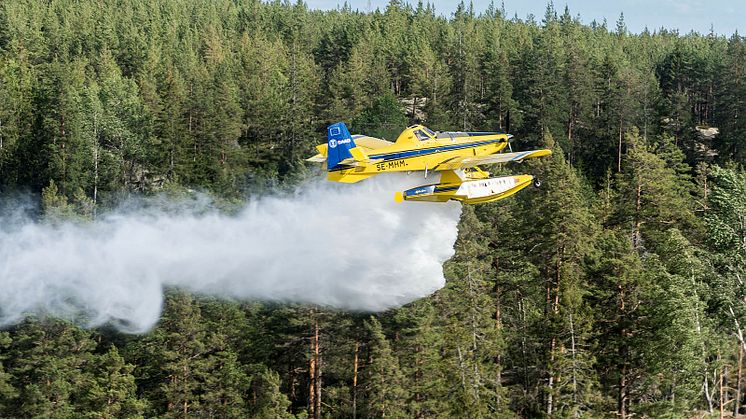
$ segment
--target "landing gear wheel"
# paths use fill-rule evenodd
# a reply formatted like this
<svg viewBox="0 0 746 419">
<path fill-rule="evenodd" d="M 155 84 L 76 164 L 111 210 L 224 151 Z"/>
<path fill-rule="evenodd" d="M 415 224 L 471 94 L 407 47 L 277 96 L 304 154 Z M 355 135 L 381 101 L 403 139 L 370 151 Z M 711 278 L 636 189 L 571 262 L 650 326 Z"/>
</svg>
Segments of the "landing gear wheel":
<svg viewBox="0 0 746 419">
<path fill-rule="evenodd" d="M 541 182 L 538 178 L 534 178 L 533 182 L 533 186 L 537 188 L 541 187 L 542 183 Z"/>
</svg>

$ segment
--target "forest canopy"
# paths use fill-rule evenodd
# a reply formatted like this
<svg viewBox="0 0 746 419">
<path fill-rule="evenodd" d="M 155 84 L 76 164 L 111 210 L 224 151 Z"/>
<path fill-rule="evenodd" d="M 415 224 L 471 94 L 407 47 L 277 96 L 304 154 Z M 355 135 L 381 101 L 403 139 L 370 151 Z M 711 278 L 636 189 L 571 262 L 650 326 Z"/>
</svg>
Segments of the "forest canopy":
<svg viewBox="0 0 746 419">
<path fill-rule="evenodd" d="M 130 336 L 105 328 L 90 330 L 62 320 L 33 316 L 0 333 L 0 417 L 590 417 L 619 416 L 677 417 L 742 411 L 744 404 L 744 362 L 746 314 L 746 174 L 742 171 L 746 153 L 746 41 L 743 37 L 658 30 L 631 34 L 622 21 L 584 24 L 569 10 L 548 5 L 542 18 L 512 19 L 494 4 L 479 14 L 463 3 L 447 18 L 430 4 L 391 1 L 385 9 L 362 13 L 346 6 L 330 11 L 310 10 L 302 3 L 243 0 L 49 0 L 0 1 L 0 197 L 25 192 L 40 201 L 39 220 L 91 220 L 131 196 L 197 190 L 234 202 L 265 188 L 291 185 L 316 172 L 303 161 L 323 139 L 326 125 L 344 120 L 352 131 L 391 138 L 409 123 L 423 123 L 436 130 L 511 130 L 514 148 L 547 147 L 555 154 L 520 167 L 543 179 L 544 186 L 495 203 L 463 208 L 455 256 L 443 266 L 448 283 L 441 291 L 406 306 L 378 314 L 351 313 L 310 306 L 223 301 L 169 289 L 161 323 L 149 334 Z"/>
</svg>

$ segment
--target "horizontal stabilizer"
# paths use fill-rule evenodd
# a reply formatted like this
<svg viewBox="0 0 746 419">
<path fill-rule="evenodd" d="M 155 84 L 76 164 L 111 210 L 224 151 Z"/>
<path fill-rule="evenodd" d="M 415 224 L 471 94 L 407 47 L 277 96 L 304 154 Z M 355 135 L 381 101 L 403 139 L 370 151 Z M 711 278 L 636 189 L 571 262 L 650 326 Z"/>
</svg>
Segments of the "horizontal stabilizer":
<svg viewBox="0 0 746 419">
<path fill-rule="evenodd" d="M 321 154 L 317 154 L 307 159 L 306 160 L 306 161 L 313 162 L 322 163 L 326 161 L 326 156 L 325 156 Z"/>
<path fill-rule="evenodd" d="M 339 163 L 355 166 L 357 165 L 355 161 L 365 160 L 366 163 L 374 162 L 376 160 L 366 159 L 362 159 L 366 154 L 375 150 L 393 145 L 393 143 L 385 140 L 373 137 L 361 135 L 353 135 L 352 139 L 359 150 L 362 154 L 357 153 L 357 151 L 350 151 L 353 157 L 347 160 Z M 306 159 L 306 161 L 318 163 L 326 162 L 328 151 L 328 143 L 316 145 L 316 147 L 318 154 Z M 358 154 L 356 159 L 355 154 Z"/>
</svg>

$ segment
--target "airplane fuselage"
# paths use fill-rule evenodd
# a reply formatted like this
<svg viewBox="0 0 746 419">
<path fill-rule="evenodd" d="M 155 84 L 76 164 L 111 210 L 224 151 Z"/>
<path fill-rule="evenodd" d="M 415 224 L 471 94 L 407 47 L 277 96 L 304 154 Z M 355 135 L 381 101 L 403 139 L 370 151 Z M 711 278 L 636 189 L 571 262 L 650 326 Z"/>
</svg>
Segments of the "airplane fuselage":
<svg viewBox="0 0 746 419">
<path fill-rule="evenodd" d="M 475 133 L 459 132 L 457 133 L 439 133 L 446 138 L 431 138 L 424 140 L 419 140 L 412 134 L 412 138 L 401 138 L 395 143 L 390 146 L 379 148 L 369 154 L 367 161 L 358 161 L 350 165 L 342 164 L 328 172 L 328 179 L 333 181 L 351 183 L 356 182 L 377 174 L 388 172 L 438 171 L 443 162 L 458 158 L 487 155 L 498 153 L 508 145 L 509 135 L 500 133 Z M 407 135 L 406 131 L 401 135 Z"/>
</svg>

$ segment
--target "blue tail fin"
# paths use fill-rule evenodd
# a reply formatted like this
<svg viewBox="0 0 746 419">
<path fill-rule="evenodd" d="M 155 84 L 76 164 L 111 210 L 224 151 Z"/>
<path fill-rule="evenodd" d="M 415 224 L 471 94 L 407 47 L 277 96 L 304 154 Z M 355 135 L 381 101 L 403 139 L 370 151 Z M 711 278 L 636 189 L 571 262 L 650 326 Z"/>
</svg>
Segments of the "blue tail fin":
<svg viewBox="0 0 746 419">
<path fill-rule="evenodd" d="M 353 156 L 350 150 L 356 147 L 356 145 L 346 126 L 342 121 L 328 126 L 327 131 L 328 137 L 327 160 L 327 166 L 328 170 L 331 170 L 337 166 L 340 162 Z"/>
</svg>

